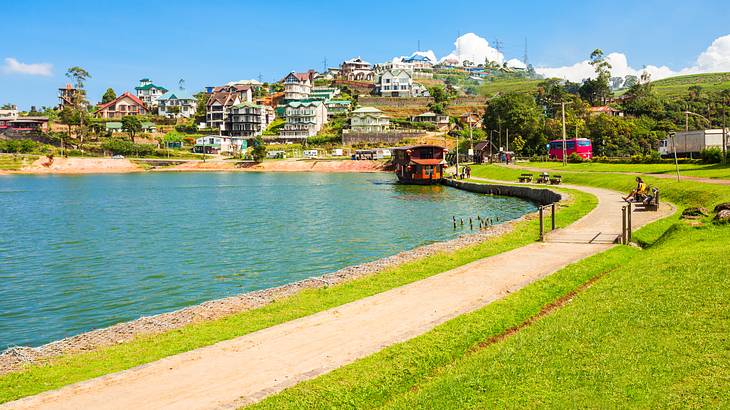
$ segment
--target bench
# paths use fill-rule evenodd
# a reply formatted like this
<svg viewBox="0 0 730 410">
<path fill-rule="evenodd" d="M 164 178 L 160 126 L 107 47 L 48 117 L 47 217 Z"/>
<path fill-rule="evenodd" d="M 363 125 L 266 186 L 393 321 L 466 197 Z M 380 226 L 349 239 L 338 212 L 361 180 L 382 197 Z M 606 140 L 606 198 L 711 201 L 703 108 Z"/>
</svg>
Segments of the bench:
<svg viewBox="0 0 730 410">
<path fill-rule="evenodd" d="M 658 188 L 654 187 L 650 189 L 650 194 L 648 195 L 640 201 L 634 202 L 635 206 L 644 208 L 646 210 L 650 210 L 657 211 L 659 206 L 660 200 L 660 192 Z"/>
<path fill-rule="evenodd" d="M 559 185 L 561 182 L 561 176 L 559 175 L 554 175 L 553 177 L 549 178 L 549 180 L 550 184 L 555 185 Z"/>
<path fill-rule="evenodd" d="M 528 173 L 524 173 L 522 174 L 521 174 L 519 178 L 518 177 L 519 182 L 524 182 L 528 183 L 532 182 L 533 178 L 533 175 Z"/>
<path fill-rule="evenodd" d="M 545 183 L 545 184 L 549 183 L 549 177 L 547 173 L 543 173 L 539 175 L 536 181 L 536 183 L 540 184 L 541 183 Z"/>
</svg>

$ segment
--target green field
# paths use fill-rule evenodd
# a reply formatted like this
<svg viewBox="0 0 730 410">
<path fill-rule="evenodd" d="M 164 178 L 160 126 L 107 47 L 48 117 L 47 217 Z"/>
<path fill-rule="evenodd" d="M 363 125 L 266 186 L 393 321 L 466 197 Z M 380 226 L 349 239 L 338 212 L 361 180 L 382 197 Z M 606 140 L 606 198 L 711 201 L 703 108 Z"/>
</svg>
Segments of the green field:
<svg viewBox="0 0 730 410">
<path fill-rule="evenodd" d="M 715 93 L 724 90 L 730 89 L 730 73 L 711 73 L 707 74 L 698 74 L 666 78 L 652 82 L 653 88 L 660 96 L 671 97 L 687 97 L 689 86 L 697 85 L 701 86 L 703 92 Z"/>
<path fill-rule="evenodd" d="M 308 289 L 260 308 L 232 315 L 222 319 L 198 323 L 158 335 L 141 337 L 129 342 L 85 353 L 70 355 L 56 359 L 45 365 L 28 367 L 24 370 L 0 376 L 0 403 L 60 387 L 65 385 L 133 367 L 168 356 L 206 346 L 328 309 L 437 274 L 471 262 L 534 242 L 538 238 L 539 226 L 537 219 L 518 222 L 512 232 L 488 240 L 482 243 L 451 252 L 443 252 L 411 262 L 387 269 L 370 276 L 321 289 Z M 576 191 L 568 190 L 573 199 L 558 214 L 558 226 L 565 226 L 580 218 L 595 207 L 596 201 L 593 196 Z"/>
<path fill-rule="evenodd" d="M 668 174 L 675 175 L 676 169 L 674 163 L 650 164 L 622 164 L 600 163 L 584 162 L 586 163 L 572 163 L 564 165 L 560 162 L 553 162 L 531 162 L 524 164 L 520 163 L 518 165 L 536 168 L 568 171 L 575 172 L 615 172 L 655 174 Z M 722 179 L 730 179 L 730 165 L 712 164 L 679 164 L 680 176 L 687 176 Z"/>
<path fill-rule="evenodd" d="M 19 170 L 25 166 L 31 165 L 38 157 L 37 155 L 17 154 L 0 154 L 0 170 Z"/>
<path fill-rule="evenodd" d="M 480 85 L 479 92 L 482 95 L 489 97 L 499 94 L 514 92 L 532 92 L 536 90 L 539 83 L 544 80 L 520 79 L 507 79 L 503 80 L 497 79 L 498 80 L 490 81 L 486 80 Z"/>
<path fill-rule="evenodd" d="M 693 227 L 679 221 L 676 215 L 638 230 L 637 240 L 645 249 L 620 246 L 572 265 L 497 302 L 443 324 L 432 331 L 310 381 L 299 384 L 252 407 L 257 408 L 419 408 L 570 407 L 608 408 L 625 407 L 727 407 L 730 403 L 730 356 L 726 339 L 730 331 L 730 261 L 726 256 L 730 226 L 716 226 L 705 220 Z M 730 187 L 687 182 L 661 181 L 656 181 L 668 199 L 681 206 L 708 205 L 730 200 Z M 632 187 L 632 176 L 587 173 L 571 175 L 570 182 L 622 190 Z M 473 166 L 474 176 L 513 181 L 522 171 L 493 166 Z"/>
</svg>

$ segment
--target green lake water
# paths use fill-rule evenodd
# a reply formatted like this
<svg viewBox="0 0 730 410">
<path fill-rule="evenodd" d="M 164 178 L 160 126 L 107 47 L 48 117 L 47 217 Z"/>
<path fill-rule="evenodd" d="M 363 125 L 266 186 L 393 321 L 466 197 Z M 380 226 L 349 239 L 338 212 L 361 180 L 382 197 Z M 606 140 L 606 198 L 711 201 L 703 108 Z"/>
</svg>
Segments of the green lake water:
<svg viewBox="0 0 730 410">
<path fill-rule="evenodd" d="M 82 332 L 231 295 L 278 286 L 383 257 L 432 242 L 446 240 L 469 231 L 453 228 L 450 217 L 490 217 L 505 221 L 535 210 L 535 204 L 513 198 L 479 195 L 441 186 L 408 186 L 397 184 L 392 174 L 244 173 L 156 173 L 136 174 L 67 176 L 0 176 L 0 348 L 15 345 L 35 346 Z"/>
</svg>

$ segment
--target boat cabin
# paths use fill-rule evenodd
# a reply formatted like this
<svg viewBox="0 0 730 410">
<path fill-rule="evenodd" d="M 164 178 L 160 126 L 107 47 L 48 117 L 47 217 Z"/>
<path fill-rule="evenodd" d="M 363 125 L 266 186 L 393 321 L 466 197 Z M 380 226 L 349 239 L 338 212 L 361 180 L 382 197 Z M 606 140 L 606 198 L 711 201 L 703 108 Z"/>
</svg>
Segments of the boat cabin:
<svg viewBox="0 0 730 410">
<path fill-rule="evenodd" d="M 434 145 L 419 145 L 413 146 L 395 148 L 391 150 L 392 154 L 392 162 L 395 167 L 395 172 L 400 182 L 410 184 L 427 184 L 438 183 L 443 177 L 443 173 L 446 162 L 444 157 L 448 151 L 446 148 Z"/>
</svg>

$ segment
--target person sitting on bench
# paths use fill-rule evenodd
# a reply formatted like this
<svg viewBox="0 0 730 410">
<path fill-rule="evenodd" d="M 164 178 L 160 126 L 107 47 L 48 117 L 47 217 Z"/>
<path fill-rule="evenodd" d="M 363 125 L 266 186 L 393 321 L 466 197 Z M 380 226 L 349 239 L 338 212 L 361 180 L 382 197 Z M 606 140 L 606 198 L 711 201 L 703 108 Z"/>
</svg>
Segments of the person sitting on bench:
<svg viewBox="0 0 730 410">
<path fill-rule="evenodd" d="M 636 178 L 637 186 L 629 195 L 622 198 L 628 202 L 640 202 L 648 195 L 649 191 L 649 187 L 642 179 L 642 178 L 637 176 Z"/>
</svg>

